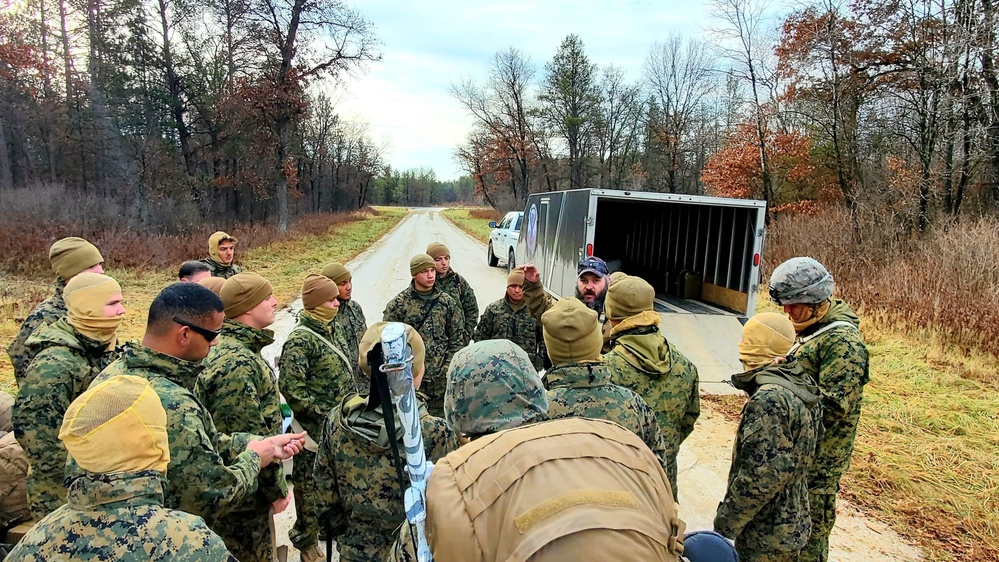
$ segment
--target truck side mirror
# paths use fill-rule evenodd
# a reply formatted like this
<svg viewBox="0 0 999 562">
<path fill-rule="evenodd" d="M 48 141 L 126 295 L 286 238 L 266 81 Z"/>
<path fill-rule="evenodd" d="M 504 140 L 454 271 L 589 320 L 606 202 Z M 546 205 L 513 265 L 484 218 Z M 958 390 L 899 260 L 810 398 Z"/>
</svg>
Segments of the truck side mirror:
<svg viewBox="0 0 999 562">
<path fill-rule="evenodd" d="M 496 222 L 494 221 L 490 221 L 488 224 L 489 228 L 497 228 Z"/>
</svg>

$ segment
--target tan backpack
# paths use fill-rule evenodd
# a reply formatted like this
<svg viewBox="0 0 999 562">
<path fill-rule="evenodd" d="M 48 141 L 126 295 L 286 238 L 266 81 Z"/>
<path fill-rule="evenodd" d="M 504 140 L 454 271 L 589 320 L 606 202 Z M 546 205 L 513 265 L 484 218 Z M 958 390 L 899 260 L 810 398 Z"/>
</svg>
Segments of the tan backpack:
<svg viewBox="0 0 999 562">
<path fill-rule="evenodd" d="M 511 429 L 481 438 L 458 449 L 436 464 L 428 485 L 427 535 L 436 562 L 518 562 L 636 560 L 679 561 L 685 525 L 679 518 L 667 478 L 655 456 L 637 436 L 612 422 L 581 418 L 568 418 Z"/>
</svg>

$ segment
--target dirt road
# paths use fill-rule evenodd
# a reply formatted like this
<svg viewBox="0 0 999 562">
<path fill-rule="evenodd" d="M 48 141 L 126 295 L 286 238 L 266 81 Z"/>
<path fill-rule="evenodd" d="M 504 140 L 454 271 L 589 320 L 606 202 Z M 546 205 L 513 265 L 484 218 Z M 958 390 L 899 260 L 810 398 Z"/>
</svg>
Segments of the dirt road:
<svg viewBox="0 0 999 562">
<path fill-rule="evenodd" d="M 380 320 L 385 304 L 410 282 L 409 259 L 433 241 L 441 241 L 450 248 L 453 268 L 468 280 L 475 290 L 481 313 L 490 302 L 502 297 L 505 287 L 506 271 L 486 266 L 485 246 L 457 229 L 434 210 L 418 210 L 403 220 L 401 224 L 366 251 L 347 264 L 353 275 L 353 298 L 362 306 L 369 324 Z M 716 508 L 725 491 L 736 425 L 711 408 L 710 404 L 703 404 L 701 416 L 692 434 L 682 447 L 679 458 L 679 483 L 680 513 L 689 530 L 710 529 Z M 896 562 L 922 560 L 921 553 L 884 524 L 864 516 L 841 502 L 837 524 L 832 537 L 832 561 L 839 562 L 891 561 Z M 302 307 L 299 301 L 281 313 L 275 328 L 277 343 L 265 350 L 265 356 L 274 357 L 295 322 L 291 312 Z M 730 374 L 714 364 L 698 364 L 703 381 L 702 393 L 718 392 L 717 381 Z M 714 341 L 719 356 L 730 357 L 738 339 L 737 334 L 732 341 Z M 284 517 L 277 526 L 286 533 L 292 519 Z M 297 553 L 293 552 L 287 560 L 298 560 Z M 733 339 L 728 330 L 722 340 Z"/>
</svg>

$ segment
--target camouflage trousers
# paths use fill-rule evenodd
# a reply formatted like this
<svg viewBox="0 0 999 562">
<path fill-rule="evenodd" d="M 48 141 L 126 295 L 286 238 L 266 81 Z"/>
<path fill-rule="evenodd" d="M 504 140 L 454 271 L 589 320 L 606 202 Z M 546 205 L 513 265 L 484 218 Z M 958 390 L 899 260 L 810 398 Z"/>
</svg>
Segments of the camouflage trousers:
<svg viewBox="0 0 999 562">
<path fill-rule="evenodd" d="M 57 471 L 44 471 L 36 470 L 37 465 L 30 465 L 29 471 L 25 485 L 27 494 L 30 512 L 33 520 L 38 521 L 61 506 L 66 503 L 67 489 L 62 483 L 65 477 L 64 469 L 61 465 Z"/>
<path fill-rule="evenodd" d="M 426 402 L 427 410 L 430 415 L 442 418 L 444 417 L 443 405 L 444 403 L 444 396 L 446 388 L 446 375 L 432 379 L 424 377 L 419 390 L 427 396 Z"/>
<path fill-rule="evenodd" d="M 836 520 L 836 510 L 837 494 L 816 493 L 810 492 L 809 497 L 811 517 L 811 532 L 808 542 L 802 551 L 800 558 L 800 562 L 829 562 L 829 539 Z"/>
<path fill-rule="evenodd" d="M 317 544 L 319 531 L 319 525 L 317 511 L 315 485 L 313 479 L 313 468 L 316 457 L 316 453 L 307 450 L 303 450 L 294 457 L 291 479 L 294 489 L 294 499 L 296 514 L 296 522 L 288 535 L 294 547 L 302 551 L 309 549 Z"/>
<path fill-rule="evenodd" d="M 274 554 L 271 518 L 269 509 L 265 509 L 261 512 L 251 512 L 243 511 L 232 513 L 218 520 L 210 528 L 223 538 L 226 546 L 236 559 L 242 562 L 273 562 Z"/>
<path fill-rule="evenodd" d="M 737 544 L 736 549 L 739 556 L 739 562 L 799 562 L 799 553 L 795 552 L 791 553 L 785 552 L 761 551 L 743 547 Z"/>
</svg>

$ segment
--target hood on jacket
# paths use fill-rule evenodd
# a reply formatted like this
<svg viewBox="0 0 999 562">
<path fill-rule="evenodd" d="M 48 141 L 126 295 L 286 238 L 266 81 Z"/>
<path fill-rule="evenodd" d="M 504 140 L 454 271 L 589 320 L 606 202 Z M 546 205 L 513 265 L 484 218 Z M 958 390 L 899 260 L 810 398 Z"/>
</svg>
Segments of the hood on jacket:
<svg viewBox="0 0 999 562">
<path fill-rule="evenodd" d="M 83 352 L 92 352 L 96 350 L 105 351 L 109 345 L 105 342 L 99 342 L 81 334 L 69 324 L 67 318 L 63 317 L 52 323 L 37 329 L 26 341 L 26 345 L 36 353 L 47 348 L 57 346 L 65 347 Z"/>
<path fill-rule="evenodd" d="M 851 323 L 859 328 L 860 324 L 859 318 L 847 302 L 841 299 L 830 299 L 831 306 L 829 310 L 819 321 L 817 325 L 824 325 L 836 321 L 846 321 Z"/>
<path fill-rule="evenodd" d="M 351 432 L 366 441 L 382 449 L 388 449 L 390 444 L 382 408 L 378 405 L 369 409 L 367 405 L 367 397 L 356 394 L 349 394 L 342 399 L 338 412 L 338 425 L 342 430 Z M 401 422 L 396 417 L 395 421 L 397 441 L 401 442 L 404 434 Z M 418 400 L 420 417 L 422 418 L 427 415 L 426 407 L 422 400 Z M 396 415 L 394 411 L 391 415 Z"/>
<path fill-rule="evenodd" d="M 612 350 L 616 351 L 620 357 L 633 367 L 652 377 L 657 377 L 669 373 L 672 366 L 671 351 L 668 343 L 661 334 L 658 328 L 660 317 L 658 313 L 650 311 L 645 311 L 640 314 L 629 317 L 610 330 L 610 334 Z"/>
<path fill-rule="evenodd" d="M 796 361 L 792 361 L 769 364 L 759 368 L 741 373 L 732 376 L 732 384 L 737 388 L 745 391 L 751 396 L 762 386 L 766 384 L 776 384 L 788 389 L 797 396 L 810 408 L 819 402 L 819 390 L 809 376 L 805 374 Z"/>
</svg>

